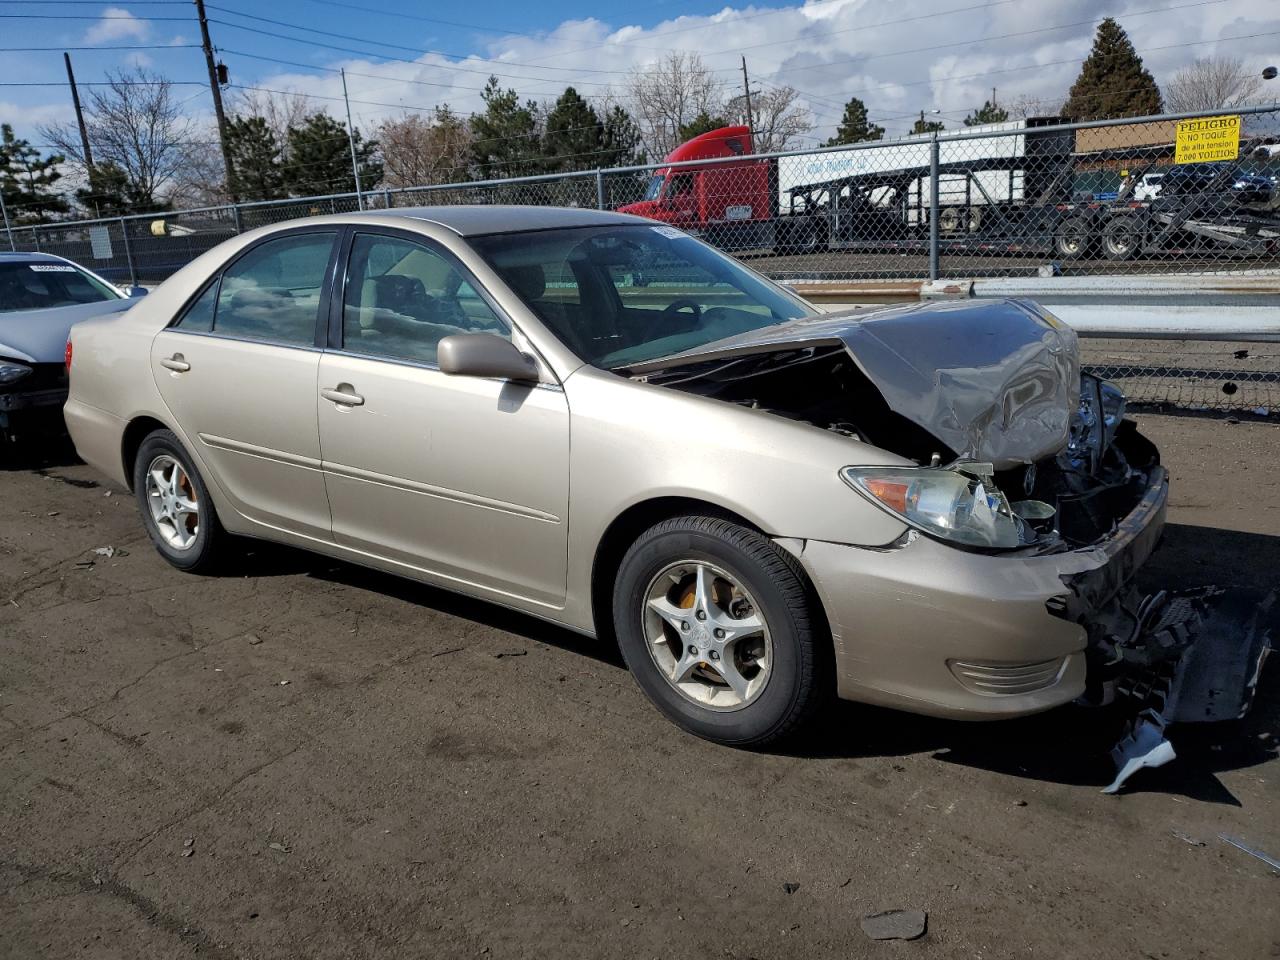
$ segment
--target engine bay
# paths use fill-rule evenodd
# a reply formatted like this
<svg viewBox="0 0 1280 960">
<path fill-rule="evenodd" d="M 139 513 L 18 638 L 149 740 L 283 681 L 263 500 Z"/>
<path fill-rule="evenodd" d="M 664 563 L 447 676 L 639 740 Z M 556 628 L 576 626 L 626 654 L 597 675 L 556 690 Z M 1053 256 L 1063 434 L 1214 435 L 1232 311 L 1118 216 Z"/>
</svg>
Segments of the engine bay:
<svg viewBox="0 0 1280 960">
<path fill-rule="evenodd" d="M 1093 544 L 1109 535 L 1138 502 L 1147 488 L 1150 470 L 1159 464 L 1158 450 L 1124 416 L 1124 397 L 1115 387 L 1088 374 L 1081 374 L 1078 406 L 1072 415 L 1067 446 L 1055 455 L 997 470 L 990 464 L 966 460 L 923 427 L 893 410 L 843 345 L 822 344 L 704 362 L 647 375 L 648 382 L 736 404 L 841 434 L 905 457 L 922 466 L 949 466 L 967 475 L 989 479 L 1025 527 L 1025 545 L 1045 550 L 1070 549 Z"/>
</svg>

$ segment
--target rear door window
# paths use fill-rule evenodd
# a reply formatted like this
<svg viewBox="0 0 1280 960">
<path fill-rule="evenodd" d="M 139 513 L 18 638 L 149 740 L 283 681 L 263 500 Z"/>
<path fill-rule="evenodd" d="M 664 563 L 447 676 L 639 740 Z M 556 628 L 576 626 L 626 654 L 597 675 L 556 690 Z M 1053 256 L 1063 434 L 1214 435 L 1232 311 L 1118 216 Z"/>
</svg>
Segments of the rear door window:
<svg viewBox="0 0 1280 960">
<path fill-rule="evenodd" d="M 213 332 L 222 335 L 294 345 L 315 345 L 319 311 L 336 233 L 328 232 L 287 236 L 264 242 L 243 255 L 224 271 L 218 289 L 212 323 Z M 193 323 L 200 323 L 203 296 L 192 305 Z"/>
</svg>

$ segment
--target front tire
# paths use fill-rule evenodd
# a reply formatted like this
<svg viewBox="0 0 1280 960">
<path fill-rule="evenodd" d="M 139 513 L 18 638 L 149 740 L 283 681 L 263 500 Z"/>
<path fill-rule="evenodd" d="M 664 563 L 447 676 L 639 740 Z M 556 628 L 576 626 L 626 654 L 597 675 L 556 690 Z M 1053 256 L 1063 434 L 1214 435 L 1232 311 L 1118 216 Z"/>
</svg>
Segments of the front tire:
<svg viewBox="0 0 1280 960">
<path fill-rule="evenodd" d="M 644 533 L 626 553 L 618 570 L 613 597 L 614 623 L 622 654 L 639 687 L 667 717 L 689 732 L 712 741 L 733 746 L 763 747 L 798 733 L 831 697 L 834 678 L 830 641 L 799 563 L 756 531 L 720 518 L 685 516 L 661 522 Z"/>
<path fill-rule="evenodd" d="M 205 483 L 176 435 L 167 429 L 153 431 L 144 439 L 135 458 L 133 469 L 134 490 L 147 532 L 160 555 L 173 566 L 186 572 L 203 573 L 213 569 L 220 557 L 227 536 L 219 522 Z"/>
</svg>

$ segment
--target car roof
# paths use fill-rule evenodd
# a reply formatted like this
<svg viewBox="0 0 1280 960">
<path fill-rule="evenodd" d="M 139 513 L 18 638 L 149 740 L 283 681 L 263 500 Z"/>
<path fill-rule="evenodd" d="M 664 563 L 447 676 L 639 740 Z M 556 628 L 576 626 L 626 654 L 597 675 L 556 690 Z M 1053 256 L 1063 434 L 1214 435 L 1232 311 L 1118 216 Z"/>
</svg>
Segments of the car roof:
<svg viewBox="0 0 1280 960">
<path fill-rule="evenodd" d="M 584 208 L 512 205 L 458 205 L 454 206 L 428 206 L 364 212 L 359 215 L 426 221 L 440 225 L 464 237 L 576 227 L 613 225 L 652 224 L 649 220 L 628 215 Z"/>
<path fill-rule="evenodd" d="M 13 252 L 4 250 L 0 255 L 0 262 L 24 262 L 47 263 L 71 263 L 61 257 L 49 254 L 38 252 L 19 251 Z"/>
</svg>

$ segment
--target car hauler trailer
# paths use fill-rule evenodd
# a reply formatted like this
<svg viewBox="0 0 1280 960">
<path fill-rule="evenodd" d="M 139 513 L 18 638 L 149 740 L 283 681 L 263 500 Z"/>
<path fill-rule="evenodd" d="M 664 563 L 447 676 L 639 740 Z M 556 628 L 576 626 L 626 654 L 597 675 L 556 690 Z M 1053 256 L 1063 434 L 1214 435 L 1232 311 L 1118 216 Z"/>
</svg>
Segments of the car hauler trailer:
<svg viewBox="0 0 1280 960">
<path fill-rule="evenodd" d="M 1216 252 L 1258 256 L 1275 251 L 1280 243 L 1276 190 L 1267 204 L 1247 204 L 1232 194 L 1230 169 L 1199 182 L 1195 193 L 1163 195 L 1147 202 L 1132 198 L 1133 176 L 1111 199 L 1078 198 L 1075 186 L 1081 166 L 1088 167 L 1091 154 L 1077 150 L 1076 131 L 1061 129 L 1062 119 L 1048 116 L 977 127 L 938 135 L 938 242 L 940 251 L 1047 255 L 1066 261 L 1099 255 L 1115 261 L 1147 254 L 1174 255 L 1212 247 Z M 722 160 L 691 167 L 664 167 L 654 171 L 642 200 L 619 208 L 623 211 L 670 223 L 725 249 L 805 253 L 828 249 L 922 251 L 929 247 L 932 203 L 931 135 L 776 158 L 755 158 L 749 128 L 736 126 L 710 131 L 683 144 L 665 158 L 668 163 Z"/>
<path fill-rule="evenodd" d="M 931 136 L 776 158 L 755 158 L 749 128 L 736 126 L 710 131 L 683 144 L 665 158 L 669 162 L 724 159 L 694 167 L 663 167 L 654 172 L 643 199 L 619 209 L 649 217 L 694 233 L 723 248 L 802 252 L 833 248 L 919 248 L 928 243 L 932 187 L 930 172 Z M 1054 202 L 1070 200 L 1071 132 L 1035 130 L 1061 122 L 1056 118 L 1035 118 L 966 129 L 964 137 L 938 137 L 938 214 L 940 234 L 948 244 L 1004 243 L 1021 250 L 1034 238 L 1051 239 Z"/>
</svg>

